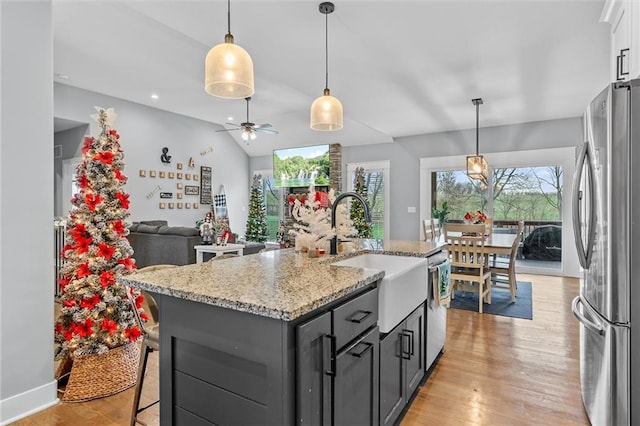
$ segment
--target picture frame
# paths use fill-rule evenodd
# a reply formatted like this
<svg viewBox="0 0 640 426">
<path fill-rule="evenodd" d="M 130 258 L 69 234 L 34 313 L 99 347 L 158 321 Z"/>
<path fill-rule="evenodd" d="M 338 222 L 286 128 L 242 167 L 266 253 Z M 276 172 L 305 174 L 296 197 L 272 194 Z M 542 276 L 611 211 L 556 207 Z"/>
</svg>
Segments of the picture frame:
<svg viewBox="0 0 640 426">
<path fill-rule="evenodd" d="M 160 203 L 159 204 L 159 208 L 161 209 L 165 209 L 166 205 L 166 204 L 162 202 Z"/>
<path fill-rule="evenodd" d="M 185 180 L 190 180 L 191 178 L 191 174 L 187 173 L 185 175 Z"/>
<path fill-rule="evenodd" d="M 182 179 L 183 177 L 183 173 L 178 172 L 177 175 L 177 179 Z"/>
<path fill-rule="evenodd" d="M 191 204 L 189 203 L 185 203 L 185 208 L 187 209 L 191 209 Z"/>
<path fill-rule="evenodd" d="M 146 177 L 146 170 L 141 170 L 143 169 L 139 170 L 139 176 L 142 177 Z"/>
<path fill-rule="evenodd" d="M 178 199 L 182 199 L 183 195 L 182 193 L 176 193 L 176 198 Z"/>
<path fill-rule="evenodd" d="M 183 208 L 183 204 L 182 202 L 178 202 L 176 206 L 177 206 L 177 209 L 181 209 Z"/>
<path fill-rule="evenodd" d="M 178 182 L 176 186 L 177 189 L 183 189 L 183 183 L 179 182 Z"/>
<path fill-rule="evenodd" d="M 184 188 L 184 194 L 187 195 L 199 195 L 200 193 L 200 188 L 197 186 L 185 185 Z"/>
<path fill-rule="evenodd" d="M 149 173 L 149 177 L 151 178 L 155 178 L 156 176 L 156 171 L 150 170 Z"/>
<path fill-rule="evenodd" d="M 197 209 L 199 208 L 198 203 L 194 203 L 192 204 L 193 208 L 193 209 Z"/>
<path fill-rule="evenodd" d="M 197 174 L 193 174 L 193 179 L 194 181 L 198 181 L 199 179 L 199 175 Z"/>
<path fill-rule="evenodd" d="M 159 174 L 159 178 L 165 178 L 165 173 L 164 171 L 160 171 Z"/>
<path fill-rule="evenodd" d="M 170 209 L 174 209 L 174 203 L 168 203 L 168 208 Z"/>
<path fill-rule="evenodd" d="M 168 178 L 170 179 L 174 179 L 175 175 L 174 172 L 168 172 Z"/>
<path fill-rule="evenodd" d="M 183 164 L 181 163 L 176 163 L 176 166 L 177 170 L 182 170 L 183 166 Z"/>
</svg>

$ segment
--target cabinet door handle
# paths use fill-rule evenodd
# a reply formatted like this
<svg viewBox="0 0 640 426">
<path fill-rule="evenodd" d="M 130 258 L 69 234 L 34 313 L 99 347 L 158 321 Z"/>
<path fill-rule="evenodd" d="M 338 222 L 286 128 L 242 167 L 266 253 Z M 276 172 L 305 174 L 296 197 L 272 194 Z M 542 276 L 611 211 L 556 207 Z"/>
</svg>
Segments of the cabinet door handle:
<svg viewBox="0 0 640 426">
<path fill-rule="evenodd" d="M 360 342 L 359 344 L 365 345 L 365 348 L 362 350 L 358 352 L 352 351 L 349 352 L 349 354 L 355 357 L 361 358 L 367 351 L 373 347 L 373 344 L 368 342 Z"/>
<path fill-rule="evenodd" d="M 411 347 L 411 336 L 405 332 L 408 330 L 404 330 L 400 333 L 401 343 L 401 357 L 408 360 L 411 359 L 411 354 L 409 349 L 405 350 L 405 337 L 409 339 L 407 347 Z"/>
<path fill-rule="evenodd" d="M 323 335 L 323 349 L 322 347 L 323 355 L 323 368 L 326 364 L 326 360 L 324 356 L 325 352 L 324 343 L 327 339 L 329 342 L 329 363 L 330 369 L 323 372 L 329 376 L 336 377 L 336 336 L 332 335 Z"/>
<path fill-rule="evenodd" d="M 349 318 L 348 317 L 348 321 L 356 323 L 360 323 L 362 322 L 372 314 L 372 311 L 360 310 L 358 312 L 353 315 Z"/>
<path fill-rule="evenodd" d="M 624 77 L 629 75 L 629 71 L 624 72 L 624 58 L 627 57 L 627 53 L 629 52 L 629 48 L 625 48 L 627 49 L 622 49 L 621 48 L 620 53 L 621 54 L 616 57 L 616 77 L 618 81 L 623 80 L 624 80 Z"/>
<path fill-rule="evenodd" d="M 410 355 L 414 355 L 414 330 L 412 330 L 404 329 L 403 332 L 408 334 L 409 339 Z"/>
</svg>

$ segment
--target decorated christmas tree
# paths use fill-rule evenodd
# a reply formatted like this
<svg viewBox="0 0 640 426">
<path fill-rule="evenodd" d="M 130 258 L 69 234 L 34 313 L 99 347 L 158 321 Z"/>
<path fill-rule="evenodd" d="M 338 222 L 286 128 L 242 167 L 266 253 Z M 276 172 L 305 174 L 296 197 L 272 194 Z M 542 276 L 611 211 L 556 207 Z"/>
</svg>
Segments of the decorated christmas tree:
<svg viewBox="0 0 640 426">
<path fill-rule="evenodd" d="M 114 110 L 95 107 L 99 113 L 92 115 L 101 129 L 99 137 L 86 136 L 82 148 L 83 160 L 77 170 L 77 184 L 80 191 L 72 198 L 65 245 L 62 254 L 65 260 L 59 281 L 61 292 L 61 313 L 55 325 L 56 359 L 92 354 L 105 354 L 111 349 L 139 339 L 141 335 L 130 300 L 134 300 L 141 317 L 147 319 L 141 308 L 142 297 L 137 289 L 130 289 L 116 282 L 116 277 L 126 274 L 135 269 L 135 262 L 132 257 L 133 251 L 127 239 L 128 231 L 125 220 L 129 215 L 129 195 L 122 189 L 127 179 L 123 173 L 123 154 L 118 141 L 119 135 L 112 127 L 116 117 Z"/>
<path fill-rule="evenodd" d="M 350 216 L 356 229 L 357 229 L 359 238 L 372 238 L 372 234 L 371 223 L 366 221 L 364 211 L 365 213 L 364 206 L 357 199 L 351 203 Z M 361 166 L 355 169 L 354 184 L 354 191 L 360 195 L 367 201 L 367 186 L 365 182 L 364 170 Z"/>
<path fill-rule="evenodd" d="M 250 193 L 249 208 L 246 230 L 246 241 L 263 242 L 267 241 L 267 221 L 266 210 L 263 199 L 262 183 L 262 179 L 261 175 L 254 175 Z"/>
</svg>

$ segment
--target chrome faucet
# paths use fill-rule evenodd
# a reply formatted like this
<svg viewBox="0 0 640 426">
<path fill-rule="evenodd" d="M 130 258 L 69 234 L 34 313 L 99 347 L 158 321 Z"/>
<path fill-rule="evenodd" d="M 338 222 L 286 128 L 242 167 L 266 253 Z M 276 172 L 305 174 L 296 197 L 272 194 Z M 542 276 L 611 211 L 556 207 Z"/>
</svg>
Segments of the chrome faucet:
<svg viewBox="0 0 640 426">
<path fill-rule="evenodd" d="M 331 211 L 331 226 L 334 230 L 336 226 L 336 211 L 338 203 L 343 199 L 348 197 L 352 197 L 358 199 L 362 203 L 364 210 L 365 220 L 370 223 L 371 221 L 371 216 L 370 212 L 369 207 L 365 199 L 360 194 L 353 192 L 344 192 L 337 196 L 332 206 Z M 331 239 L 330 248 L 330 254 L 334 255 L 337 254 L 337 234 Z"/>
</svg>

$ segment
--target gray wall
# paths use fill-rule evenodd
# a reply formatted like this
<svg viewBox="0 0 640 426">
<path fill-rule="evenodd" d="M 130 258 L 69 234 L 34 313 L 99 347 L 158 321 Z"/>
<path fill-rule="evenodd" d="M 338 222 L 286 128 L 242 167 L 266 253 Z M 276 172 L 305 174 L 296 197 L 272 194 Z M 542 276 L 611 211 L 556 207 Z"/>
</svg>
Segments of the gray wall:
<svg viewBox="0 0 640 426">
<path fill-rule="evenodd" d="M 0 1 L 0 125 L 0 304 L 0 423 L 55 403 L 56 399 L 56 383 L 53 377 L 53 240 L 52 223 L 53 201 L 53 80 L 52 11 L 51 0 L 34 1 Z"/>
<path fill-rule="evenodd" d="M 465 130 L 397 138 L 393 143 L 343 147 L 343 185 L 346 189 L 346 167 L 347 163 L 390 160 L 391 185 L 390 239 L 413 240 L 419 239 L 420 158 L 475 154 L 476 129 Z M 577 146 L 582 138 L 581 118 L 567 118 L 563 119 L 481 128 L 480 132 L 480 153 L 521 151 L 535 149 Z M 262 156 L 250 158 L 250 170 L 272 168 L 272 156 Z M 417 213 L 407 213 L 410 206 L 417 207 Z"/>
<path fill-rule="evenodd" d="M 185 185 L 199 185 L 201 181 L 149 178 L 149 170 L 200 174 L 200 166 L 211 166 L 213 174 L 212 192 L 218 193 L 220 186 L 224 184 L 228 202 L 231 230 L 242 235 L 245 231 L 249 190 L 249 158 L 233 138 L 224 132 L 215 133 L 219 126 L 199 120 L 96 93 L 56 83 L 54 87 L 54 112 L 56 117 L 90 124 L 90 134 L 97 135 L 98 131 L 89 116 L 95 112 L 94 106 L 113 107 L 118 116 L 114 127 L 120 135 L 120 143 L 125 155 L 125 175 L 129 178 L 125 188 L 130 194 L 130 221 L 167 219 L 170 225 L 193 226 L 210 209 L 210 205 L 200 205 L 200 209 L 159 209 L 159 202 L 199 202 L 199 196 L 185 196 L 181 199 L 176 199 L 176 183 L 181 182 Z M 80 155 L 81 137 L 75 147 L 64 147 L 70 158 Z M 169 165 L 161 163 L 162 147 L 168 147 L 172 157 Z M 173 193 L 175 198 L 169 200 L 159 200 L 159 191 Z M 62 214 L 66 215 L 70 206 L 69 200 L 62 200 Z M 190 156 L 196 162 L 192 170 L 187 166 Z M 146 197 L 159 185 L 163 188 L 150 197 Z M 147 177 L 139 177 L 139 170 L 146 170 Z M 175 169 L 178 162 L 183 164 L 183 170 Z"/>
</svg>

